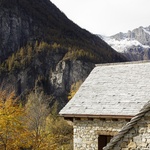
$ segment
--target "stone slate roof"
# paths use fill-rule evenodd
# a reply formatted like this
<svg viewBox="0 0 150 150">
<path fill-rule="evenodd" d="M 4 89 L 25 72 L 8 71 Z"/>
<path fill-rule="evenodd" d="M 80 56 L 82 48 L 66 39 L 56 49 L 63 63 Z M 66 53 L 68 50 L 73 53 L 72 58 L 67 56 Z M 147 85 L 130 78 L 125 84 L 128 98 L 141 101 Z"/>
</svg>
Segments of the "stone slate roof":
<svg viewBox="0 0 150 150">
<path fill-rule="evenodd" d="M 150 61 L 146 62 L 139 62 L 123 63 L 111 64 L 97 65 L 90 74 L 81 86 L 76 94 L 60 112 L 60 115 L 65 116 L 69 116 L 73 117 L 83 115 L 92 116 L 128 116 L 132 117 L 136 115 L 142 108 L 150 99 Z"/>
</svg>

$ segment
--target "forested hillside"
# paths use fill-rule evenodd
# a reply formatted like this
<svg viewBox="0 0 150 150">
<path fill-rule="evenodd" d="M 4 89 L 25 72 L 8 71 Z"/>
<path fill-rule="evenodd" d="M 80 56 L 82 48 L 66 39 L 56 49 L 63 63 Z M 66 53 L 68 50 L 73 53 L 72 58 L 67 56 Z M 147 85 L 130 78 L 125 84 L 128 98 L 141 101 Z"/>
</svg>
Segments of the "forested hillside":
<svg viewBox="0 0 150 150">
<path fill-rule="evenodd" d="M 115 51 L 108 45 L 98 37 L 81 28 L 68 19 L 59 9 L 48 0 L 33 0 L 35 1 L 27 0 L 0 0 L 0 21 L 1 19 L 0 28 L 0 81 L 2 89 L 13 89 L 17 95 L 22 97 L 24 102 L 25 96 L 29 94 L 36 86 L 47 95 L 54 97 L 51 103 L 50 101 L 50 106 L 54 104 L 57 100 L 60 109 L 68 102 L 68 96 L 71 91 L 73 85 L 78 85 L 83 82 L 93 68 L 95 63 L 117 62 L 122 61 L 126 61 L 126 59 Z M 72 89 L 77 89 L 76 87 Z"/>
</svg>

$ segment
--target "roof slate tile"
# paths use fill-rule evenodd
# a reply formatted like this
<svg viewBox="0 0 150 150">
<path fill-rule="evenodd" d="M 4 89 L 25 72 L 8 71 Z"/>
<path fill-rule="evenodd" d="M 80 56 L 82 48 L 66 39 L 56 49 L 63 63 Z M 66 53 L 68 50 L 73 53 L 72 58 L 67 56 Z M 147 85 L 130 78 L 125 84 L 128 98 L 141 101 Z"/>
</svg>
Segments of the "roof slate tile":
<svg viewBox="0 0 150 150">
<path fill-rule="evenodd" d="M 81 86 L 76 94 L 60 112 L 60 115 L 68 115 L 72 114 L 77 115 L 83 114 L 90 115 L 126 115 L 133 116 L 137 114 L 142 107 L 150 100 L 150 62 L 134 62 L 130 63 L 122 63 L 116 64 L 102 65 L 96 66 Z"/>
</svg>

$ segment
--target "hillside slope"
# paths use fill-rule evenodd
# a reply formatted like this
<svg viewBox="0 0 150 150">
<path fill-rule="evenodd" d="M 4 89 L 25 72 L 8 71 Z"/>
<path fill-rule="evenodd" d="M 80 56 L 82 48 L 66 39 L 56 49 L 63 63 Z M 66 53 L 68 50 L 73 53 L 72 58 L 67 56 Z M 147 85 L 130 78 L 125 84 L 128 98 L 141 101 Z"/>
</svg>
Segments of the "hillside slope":
<svg viewBox="0 0 150 150">
<path fill-rule="evenodd" d="M 55 101 L 57 100 L 62 107 L 67 101 L 68 94 L 70 91 L 72 85 L 79 82 L 83 82 L 93 68 L 95 63 L 115 62 L 126 61 L 126 58 L 121 55 L 112 49 L 111 47 L 98 37 L 81 28 L 68 19 L 59 9 L 48 0 L 33 0 L 35 1 L 27 0 L 0 0 L 0 48 L 0 81 L 2 84 L 3 88 L 12 87 L 18 95 L 27 93 L 32 90 L 37 86 L 47 94 L 49 95 L 53 95 Z"/>
</svg>

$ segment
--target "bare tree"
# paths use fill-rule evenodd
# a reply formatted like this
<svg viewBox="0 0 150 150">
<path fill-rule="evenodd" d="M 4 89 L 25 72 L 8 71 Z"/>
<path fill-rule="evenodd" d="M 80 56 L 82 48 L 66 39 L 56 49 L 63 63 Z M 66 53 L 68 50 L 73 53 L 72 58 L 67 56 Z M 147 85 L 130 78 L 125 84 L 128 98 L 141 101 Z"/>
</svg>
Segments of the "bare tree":
<svg viewBox="0 0 150 150">
<path fill-rule="evenodd" d="M 46 133 L 46 117 L 48 116 L 49 112 L 47 100 L 46 96 L 44 96 L 43 92 L 36 92 L 39 90 L 35 90 L 35 92 L 31 92 L 28 97 L 28 101 L 26 105 L 26 109 L 27 115 L 26 122 L 29 128 L 29 129 L 32 133 L 32 144 L 33 148 L 31 149 L 35 150 L 42 149 L 42 145 L 44 144 L 44 140 L 46 137 L 48 133 Z"/>
</svg>

